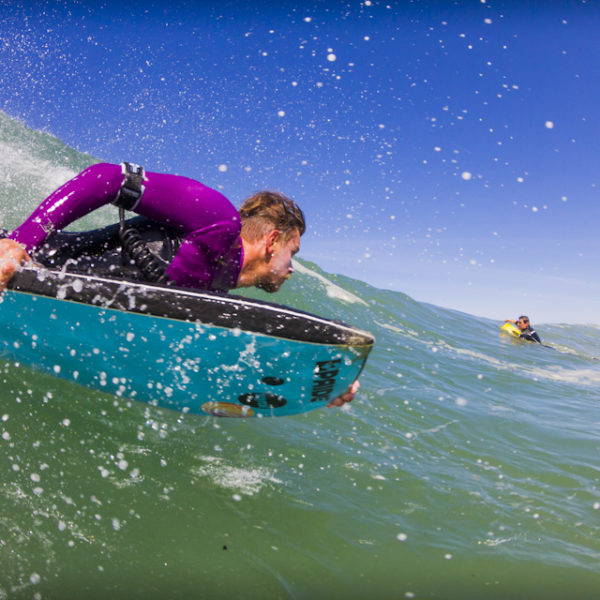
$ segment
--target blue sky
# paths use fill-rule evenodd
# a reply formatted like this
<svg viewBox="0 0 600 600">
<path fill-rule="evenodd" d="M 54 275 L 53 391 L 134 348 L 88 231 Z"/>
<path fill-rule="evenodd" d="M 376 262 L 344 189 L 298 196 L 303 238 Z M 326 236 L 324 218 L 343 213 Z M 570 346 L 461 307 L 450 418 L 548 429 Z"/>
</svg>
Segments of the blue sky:
<svg viewBox="0 0 600 600">
<path fill-rule="evenodd" d="M 52 133 L 71 146 L 107 161 L 133 160 L 155 170 L 188 175 L 222 191 L 236 204 L 258 188 L 279 189 L 299 201 L 310 223 L 300 255 L 333 272 L 347 274 L 377 286 L 405 292 L 417 299 L 500 320 L 527 312 L 534 321 L 600 322 L 600 283 L 597 250 L 599 218 L 598 181 L 600 82 L 600 2 L 388 2 L 384 1 L 298 2 L 81 2 L 0 3 L 0 109 L 33 127 Z"/>
</svg>

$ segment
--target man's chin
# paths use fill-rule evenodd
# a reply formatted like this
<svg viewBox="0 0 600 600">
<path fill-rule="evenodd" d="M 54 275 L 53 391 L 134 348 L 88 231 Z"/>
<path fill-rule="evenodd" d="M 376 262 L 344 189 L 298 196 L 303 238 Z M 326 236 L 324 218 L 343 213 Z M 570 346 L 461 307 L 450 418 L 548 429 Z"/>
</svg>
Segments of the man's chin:
<svg viewBox="0 0 600 600">
<path fill-rule="evenodd" d="M 268 293 L 273 293 L 278 292 L 284 282 L 284 281 L 279 282 L 265 281 L 261 281 L 256 284 L 256 287 Z"/>
</svg>

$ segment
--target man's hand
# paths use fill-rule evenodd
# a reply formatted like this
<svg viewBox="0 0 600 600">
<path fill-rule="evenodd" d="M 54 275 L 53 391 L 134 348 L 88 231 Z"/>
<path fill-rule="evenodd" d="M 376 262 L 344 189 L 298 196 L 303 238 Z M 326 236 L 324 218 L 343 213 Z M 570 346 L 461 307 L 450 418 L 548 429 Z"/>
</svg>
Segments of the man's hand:
<svg viewBox="0 0 600 600">
<path fill-rule="evenodd" d="M 357 379 L 348 389 L 345 393 L 336 398 L 327 405 L 329 407 L 335 406 L 340 407 L 349 402 L 353 400 L 355 395 L 360 388 L 360 384 Z"/>
<path fill-rule="evenodd" d="M 22 264 L 31 260 L 29 256 L 21 244 L 13 240 L 4 238 L 6 239 L 0 239 L 0 291 L 4 289 L 18 267 Z"/>
</svg>

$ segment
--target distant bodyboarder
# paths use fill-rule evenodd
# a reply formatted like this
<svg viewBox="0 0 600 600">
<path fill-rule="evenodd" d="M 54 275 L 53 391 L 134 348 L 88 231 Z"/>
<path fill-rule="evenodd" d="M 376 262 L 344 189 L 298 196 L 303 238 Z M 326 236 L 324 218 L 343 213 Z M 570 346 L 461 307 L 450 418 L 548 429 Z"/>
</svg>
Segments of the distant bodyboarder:
<svg viewBox="0 0 600 600">
<path fill-rule="evenodd" d="M 516 320 L 506 319 L 506 321 L 515 324 L 519 328 L 520 332 L 519 338 L 525 340 L 542 344 L 540 337 L 537 333 L 530 325 L 529 316 L 522 315 Z"/>
</svg>

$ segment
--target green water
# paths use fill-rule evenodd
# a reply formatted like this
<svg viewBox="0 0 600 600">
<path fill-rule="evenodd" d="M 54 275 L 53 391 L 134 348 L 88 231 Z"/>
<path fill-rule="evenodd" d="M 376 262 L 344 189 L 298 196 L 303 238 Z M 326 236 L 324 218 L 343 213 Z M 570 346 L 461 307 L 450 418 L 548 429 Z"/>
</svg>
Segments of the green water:
<svg viewBox="0 0 600 600">
<path fill-rule="evenodd" d="M 501 338 L 497 323 L 415 302 L 402 294 L 378 290 L 364 283 L 323 273 L 306 262 L 276 300 L 326 316 L 340 318 L 373 332 L 378 340 L 361 379 L 361 391 L 348 410 L 324 409 L 296 417 L 245 421 L 187 416 L 91 391 L 7 362 L 0 365 L 0 598 L 596 598 L 600 592 L 600 416 L 600 327 L 538 325 L 537 330 L 551 349 Z M 14 226 L 40 199 L 15 204 L 22 176 L 3 160 L 0 199 L 5 225 Z M 88 159 L 64 148 L 57 154 L 43 139 L 29 159 L 46 163 L 46 186 L 59 169 L 79 169 Z M 0 132 L 6 138 L 9 123 L 17 140 L 37 134 L 2 120 Z"/>
</svg>

